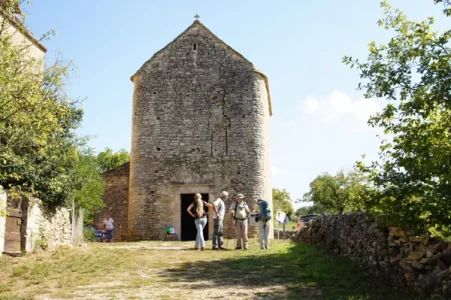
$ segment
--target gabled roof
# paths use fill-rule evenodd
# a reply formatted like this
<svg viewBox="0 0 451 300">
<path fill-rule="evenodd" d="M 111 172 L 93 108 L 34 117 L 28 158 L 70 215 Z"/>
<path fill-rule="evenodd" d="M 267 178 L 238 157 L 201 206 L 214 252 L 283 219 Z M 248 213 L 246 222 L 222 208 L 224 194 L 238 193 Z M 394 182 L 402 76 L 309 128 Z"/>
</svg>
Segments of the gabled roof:
<svg viewBox="0 0 451 300">
<path fill-rule="evenodd" d="M 180 34 L 171 42 L 154 54 L 149 60 L 145 62 L 139 70 L 130 78 L 133 83 L 134 81 L 134 77 L 140 74 L 146 65 L 149 63 L 157 56 L 168 48 L 193 27 L 198 26 L 204 30 L 212 36 L 216 40 L 221 44 L 238 56 L 248 63 L 253 70 L 255 72 L 259 74 L 263 77 L 268 97 L 268 101 L 269 109 L 270 116 L 272 116 L 272 112 L 271 97 L 269 87 L 269 82 L 267 76 L 263 73 L 255 68 L 255 66 L 241 54 L 228 45 L 222 40 L 218 37 L 205 26 L 200 21 L 196 20 L 184 31 Z"/>
</svg>

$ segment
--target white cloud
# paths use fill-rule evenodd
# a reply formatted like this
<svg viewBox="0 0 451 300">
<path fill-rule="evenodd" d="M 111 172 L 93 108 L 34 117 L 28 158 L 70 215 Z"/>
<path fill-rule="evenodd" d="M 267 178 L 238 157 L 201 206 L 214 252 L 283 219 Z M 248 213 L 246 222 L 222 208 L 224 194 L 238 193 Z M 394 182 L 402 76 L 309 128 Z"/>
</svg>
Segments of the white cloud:
<svg viewBox="0 0 451 300">
<path fill-rule="evenodd" d="M 304 104 L 303 108 L 306 112 L 311 113 L 317 111 L 320 106 L 320 102 L 317 100 L 313 98 L 309 97 L 307 97 Z"/>
<path fill-rule="evenodd" d="M 308 114 L 317 115 L 324 123 L 331 124 L 340 121 L 354 123 L 353 130 L 360 131 L 370 128 L 366 124 L 369 117 L 380 110 L 378 103 L 373 99 L 362 99 L 354 100 L 343 92 L 335 91 L 328 96 L 324 98 L 307 97 L 305 100 L 301 101 L 301 105 L 302 111 Z"/>
</svg>

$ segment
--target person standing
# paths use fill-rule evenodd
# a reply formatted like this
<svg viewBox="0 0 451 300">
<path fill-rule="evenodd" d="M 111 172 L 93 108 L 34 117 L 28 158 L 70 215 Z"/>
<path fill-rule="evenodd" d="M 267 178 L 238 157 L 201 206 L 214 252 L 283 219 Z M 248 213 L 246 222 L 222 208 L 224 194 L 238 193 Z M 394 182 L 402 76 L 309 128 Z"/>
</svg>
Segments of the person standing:
<svg viewBox="0 0 451 300">
<path fill-rule="evenodd" d="M 203 251 L 205 248 L 205 243 L 203 234 L 203 230 L 207 223 L 207 214 L 205 211 L 204 206 L 209 207 L 214 209 L 216 215 L 218 213 L 215 206 L 208 203 L 202 200 L 201 194 L 195 193 L 194 200 L 187 209 L 187 211 L 195 220 L 195 224 L 197 231 L 195 246 L 195 250 L 199 249 L 199 248 Z M 194 214 L 192 211 L 194 208 Z"/>
<path fill-rule="evenodd" d="M 113 226 L 114 221 L 107 212 L 104 216 L 103 228 L 104 232 L 104 242 L 113 242 L 114 232 L 114 224 Z"/>
<path fill-rule="evenodd" d="M 256 204 L 254 208 L 254 211 L 258 213 L 257 218 L 258 218 L 257 227 L 259 236 L 260 248 L 261 249 L 269 249 L 269 231 L 270 227 L 271 213 L 268 207 L 269 204 L 265 200 L 259 199 Z"/>
<path fill-rule="evenodd" d="M 218 213 L 214 218 L 214 222 L 213 243 L 212 250 L 224 249 L 223 246 L 223 223 L 225 212 L 225 205 L 224 200 L 225 202 L 228 198 L 228 192 L 224 191 L 222 191 L 219 198 L 216 199 L 213 203 L 214 207 L 215 206 Z"/>
<path fill-rule="evenodd" d="M 236 202 L 233 203 L 230 208 L 229 211 L 233 218 L 235 223 L 236 239 L 236 250 L 244 248 L 245 251 L 248 247 L 248 217 L 251 213 L 247 205 L 243 200 L 245 198 L 243 194 L 238 194 L 237 197 Z"/>
</svg>

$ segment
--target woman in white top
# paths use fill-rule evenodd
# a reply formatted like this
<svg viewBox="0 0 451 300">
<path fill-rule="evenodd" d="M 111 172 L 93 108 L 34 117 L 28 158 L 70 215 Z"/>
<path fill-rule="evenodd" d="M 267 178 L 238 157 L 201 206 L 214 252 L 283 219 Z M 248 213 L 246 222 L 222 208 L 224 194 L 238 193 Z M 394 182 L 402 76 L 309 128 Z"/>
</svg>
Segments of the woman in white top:
<svg viewBox="0 0 451 300">
<path fill-rule="evenodd" d="M 114 221 L 109 215 L 107 212 L 105 215 L 104 223 L 103 221 L 104 237 L 104 242 L 113 242 L 114 230 L 114 224 L 113 226 Z"/>
</svg>

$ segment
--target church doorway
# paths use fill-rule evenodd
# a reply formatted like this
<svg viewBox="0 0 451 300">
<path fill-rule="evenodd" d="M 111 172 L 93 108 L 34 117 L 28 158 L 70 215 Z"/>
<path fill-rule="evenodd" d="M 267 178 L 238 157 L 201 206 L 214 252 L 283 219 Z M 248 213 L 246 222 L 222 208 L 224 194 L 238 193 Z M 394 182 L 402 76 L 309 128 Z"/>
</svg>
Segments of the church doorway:
<svg viewBox="0 0 451 300">
<path fill-rule="evenodd" d="M 193 241 L 196 239 L 197 231 L 192 216 L 188 214 L 186 210 L 189 206 L 194 200 L 194 194 L 181 194 L 181 241 Z M 209 230 L 208 232 L 209 224 L 210 220 L 209 220 L 203 231 L 205 241 L 208 240 L 208 236 Z M 208 202 L 209 198 L 209 194 L 201 194 L 204 201 Z M 205 210 L 208 212 L 208 208 L 206 206 Z"/>
</svg>

